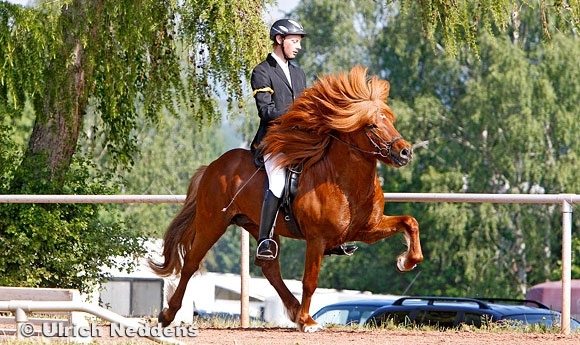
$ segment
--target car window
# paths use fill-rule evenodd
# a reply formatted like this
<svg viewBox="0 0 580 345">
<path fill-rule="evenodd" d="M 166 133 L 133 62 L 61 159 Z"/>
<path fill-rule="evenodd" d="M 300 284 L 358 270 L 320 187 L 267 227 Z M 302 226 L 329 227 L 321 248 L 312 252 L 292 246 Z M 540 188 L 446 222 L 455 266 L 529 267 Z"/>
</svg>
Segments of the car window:
<svg viewBox="0 0 580 345">
<path fill-rule="evenodd" d="M 346 324 L 349 314 L 349 310 L 341 309 L 332 309 L 321 313 L 321 314 L 317 315 L 316 320 L 319 324 L 324 325 L 331 324 L 342 325 Z"/>
<path fill-rule="evenodd" d="M 496 299 L 489 301 L 470 299 L 438 297 L 425 297 L 403 297 L 393 302 L 391 306 L 386 306 L 379 309 L 369 317 L 367 325 L 373 327 L 380 327 L 392 324 L 406 326 L 417 326 L 428 325 L 443 328 L 453 328 L 463 324 L 481 328 L 498 321 L 515 326 L 539 324 L 548 328 L 561 325 L 561 313 L 554 311 L 550 311 L 544 306 L 535 307 L 523 305 L 520 300 L 505 300 L 515 304 L 495 303 L 493 301 L 505 302 L 501 299 Z M 580 328 L 580 322 L 571 318 L 570 322 L 571 330 L 576 331 Z"/>
<path fill-rule="evenodd" d="M 405 326 L 413 324 L 409 312 L 405 311 L 388 311 L 388 312 L 373 316 L 373 318 L 369 320 L 369 325 L 376 327 L 383 327 L 389 324 L 399 325 L 403 325 Z"/>
<path fill-rule="evenodd" d="M 504 317 L 504 320 L 509 321 L 509 322 L 517 325 L 519 323 L 525 325 L 529 324 L 531 325 L 540 324 L 545 326 L 550 327 L 555 323 L 559 325 L 560 323 L 560 315 L 554 314 L 514 314 L 516 315 L 511 315 Z"/>
<path fill-rule="evenodd" d="M 489 324 L 493 319 L 494 318 L 490 315 L 473 312 L 465 312 L 463 319 L 464 320 L 459 323 L 463 323 L 467 325 L 478 327 L 478 328 Z"/>
<path fill-rule="evenodd" d="M 457 312 L 453 311 L 425 310 L 420 312 L 416 319 L 416 324 L 427 325 L 449 328 L 454 327 L 457 316 Z"/>
<path fill-rule="evenodd" d="M 370 316 L 377 308 L 372 306 L 368 307 L 347 307 L 344 309 L 330 309 L 325 311 L 317 312 L 315 318 L 316 322 L 323 325 L 329 324 L 344 325 L 351 325 L 358 324 L 363 325 Z"/>
<path fill-rule="evenodd" d="M 374 311 L 375 310 L 365 310 L 364 312 L 363 310 L 360 316 L 360 320 L 359 324 L 362 325 L 366 322 L 367 319 L 371 316 Z"/>
<path fill-rule="evenodd" d="M 349 325 L 358 324 L 362 315 L 361 311 L 357 310 L 351 310 L 346 321 L 346 325 Z"/>
</svg>

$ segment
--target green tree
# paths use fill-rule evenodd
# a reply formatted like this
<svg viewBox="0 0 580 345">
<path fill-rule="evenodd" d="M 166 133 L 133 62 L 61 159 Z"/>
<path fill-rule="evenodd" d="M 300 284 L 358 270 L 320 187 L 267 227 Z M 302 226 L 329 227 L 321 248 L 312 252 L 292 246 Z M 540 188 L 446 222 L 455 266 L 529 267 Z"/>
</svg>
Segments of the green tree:
<svg viewBox="0 0 580 345">
<path fill-rule="evenodd" d="M 575 75 L 579 69 L 570 60 L 578 48 L 577 39 L 572 35 L 554 34 L 550 41 L 542 41 L 543 30 L 537 21 L 538 10 L 522 5 L 517 18 L 504 27 L 493 26 L 476 34 L 480 54 L 462 47 L 457 54 L 451 54 L 445 41 L 429 41 L 417 25 L 417 12 L 410 7 L 403 10 L 377 5 L 373 16 L 365 17 L 354 6 L 341 18 L 363 18 L 369 24 L 355 25 L 341 36 L 354 43 L 348 49 L 368 52 L 371 71 L 391 81 L 390 103 L 399 118 L 397 126 L 405 137 L 415 143 L 415 158 L 411 166 L 397 170 L 380 167 L 386 192 L 562 193 L 578 191 L 578 181 L 574 179 L 573 167 L 579 148 L 571 139 L 578 130 L 573 114 L 577 109 L 576 81 L 566 82 L 568 75 Z M 387 214 L 414 214 L 422 226 L 422 241 L 426 259 L 418 268 L 420 274 L 398 275 L 393 268 L 393 263 L 403 244 L 390 238 L 379 245 L 365 246 L 352 257 L 326 259 L 319 285 L 394 293 L 425 294 L 522 296 L 530 285 L 558 277 L 551 275 L 558 262 L 561 215 L 557 206 L 534 205 L 468 204 L 394 204 L 386 202 Z M 305 42 L 305 51 L 315 46 L 317 51 L 341 53 L 333 41 L 315 31 Z M 306 2 L 309 6 L 299 7 L 296 12 L 306 28 L 318 25 L 315 7 L 325 3 L 320 0 Z M 301 58 L 302 65 L 309 66 L 328 59 L 304 54 Z M 376 22 L 384 24 L 371 41 L 365 40 L 367 28 L 373 28 Z M 348 63 L 331 65 L 332 71 L 348 69 L 361 58 Z M 372 276 L 360 274 L 360 267 L 373 272 Z"/>
<path fill-rule="evenodd" d="M 131 172 L 124 178 L 124 192 L 128 194 L 185 194 L 191 177 L 199 166 L 209 164 L 228 149 L 240 146 L 242 140 L 235 132 L 230 121 L 216 121 L 206 126 L 200 127 L 198 123 L 191 121 L 191 109 L 185 107 L 174 116 L 168 115 L 160 118 L 157 126 L 153 128 L 145 124 L 142 130 L 138 131 L 138 140 L 141 144 L 140 153 Z M 154 238 L 161 238 L 169 224 L 181 208 L 182 204 L 131 204 L 122 206 L 122 215 L 129 230 Z M 213 272 L 239 273 L 240 234 L 238 229 L 228 231 L 209 252 L 204 261 L 204 269 Z"/>
<path fill-rule="evenodd" d="M 543 37 L 550 38 L 552 34 L 564 32 L 571 35 L 579 28 L 580 8 L 576 2 L 562 1 L 549 1 L 543 0 L 535 2 L 506 0 L 490 1 L 457 1 L 451 2 L 444 0 L 418 1 L 407 1 L 387 0 L 383 4 L 397 4 L 400 12 L 413 18 L 413 22 L 420 22 L 423 34 L 430 42 L 433 48 L 439 44 L 445 48 L 448 54 L 454 56 L 466 46 L 477 55 L 480 50 L 478 42 L 478 37 L 483 34 L 497 34 L 498 30 L 511 33 L 518 30 L 514 25 L 521 17 L 520 13 L 528 13 L 528 18 L 532 19 L 529 26 L 537 28 Z"/>
<path fill-rule="evenodd" d="M 375 17 L 374 12 L 377 6 L 373 1 L 360 1 L 356 2 L 325 0 L 317 0 L 315 1 L 302 1 L 296 11 L 297 18 L 305 27 L 308 36 L 303 42 L 303 49 L 298 58 L 301 66 L 311 81 L 316 79 L 320 75 L 343 69 L 354 64 L 366 65 L 370 64 L 368 49 L 377 32 L 376 28 L 381 26 L 381 22 L 374 24 L 364 18 Z M 319 39 L 324 39 L 326 44 L 317 44 Z"/>
<path fill-rule="evenodd" d="M 555 34 L 550 44 L 519 45 L 510 37 L 490 39 L 484 35 L 480 39 L 480 46 L 486 49 L 480 60 L 467 53 L 459 61 L 464 76 L 461 80 L 464 87 L 451 105 L 442 98 L 433 106 L 418 106 L 416 99 L 414 109 L 431 123 L 429 132 L 415 131 L 415 137 L 430 144 L 416 151 L 421 164 L 416 166 L 422 191 L 478 192 L 483 193 L 563 193 L 578 190 L 569 161 L 575 161 L 578 147 L 566 139 L 579 128 L 571 122 L 574 117 L 571 113 L 560 111 L 559 98 L 554 94 L 567 93 L 577 87 L 573 83 L 556 83 L 557 77 L 545 74 L 545 68 L 555 63 L 545 56 L 555 55 L 563 57 L 576 49 L 575 38 Z M 453 284 L 443 290 L 449 293 L 475 294 L 474 286 L 487 294 L 504 295 L 525 294 L 528 286 L 552 278 L 550 271 L 556 264 L 560 246 L 560 214 L 558 206 L 544 206 L 489 204 L 468 206 L 472 213 L 468 223 L 451 225 L 444 220 L 445 214 L 437 211 L 438 205 L 429 205 L 428 211 L 437 221 L 429 222 L 430 228 L 439 238 L 428 235 L 423 238 L 428 255 L 440 262 L 447 258 L 445 266 L 440 266 L 432 275 L 445 276 Z M 434 96 L 433 92 L 445 94 L 441 89 L 456 89 L 457 82 L 430 83 L 428 79 L 422 79 L 422 89 L 416 94 Z M 559 57 L 558 68 L 569 69 L 573 75 L 577 68 Z M 441 116 L 429 116 L 433 108 L 444 109 Z M 460 240 L 463 241 L 449 251 L 445 244 Z M 447 74 L 446 70 L 432 69 L 431 74 Z M 555 134 L 553 128 L 560 128 L 562 132 Z"/>
<path fill-rule="evenodd" d="M 192 115 L 185 110 L 173 116 L 169 115 L 160 119 L 156 127 L 146 126 L 136 134 L 140 144 L 140 152 L 131 171 L 124 179 L 124 193 L 131 194 L 186 194 L 189 181 L 199 166 L 209 164 L 226 150 L 224 137 L 219 122 L 200 128 L 199 124 L 190 120 Z M 182 205 L 178 204 L 130 204 L 122 206 L 124 217 L 129 227 L 139 233 L 153 237 L 162 237 L 166 228 Z"/>
<path fill-rule="evenodd" d="M 12 128 L 3 125 L 18 123 L 27 104 L 31 105 L 35 121 L 26 147 L 6 145 L 1 157 L 10 164 L 2 169 L 2 193 L 45 194 L 110 194 L 119 192 L 119 176 L 130 169 L 139 150 L 138 130 L 144 123 L 155 124 L 162 112 L 174 114 L 184 105 L 192 109 L 189 121 L 201 124 L 220 119 L 214 98 L 218 89 L 229 95 L 229 105 L 244 101 L 243 83 L 252 68 L 264 54 L 267 41 L 266 26 L 261 17 L 262 8 L 266 2 L 209 0 L 205 1 L 98 1 L 71 0 L 43 2 L 33 8 L 25 8 L 4 2 L 0 3 L 0 119 L 3 140 L 13 144 Z M 73 205 L 1 205 L 0 243 L 4 253 L 19 253 L 0 260 L 1 283 L 13 285 L 76 287 L 86 290 L 102 277 L 96 270 L 102 265 L 114 265 L 111 256 L 140 253 L 140 235 L 128 232 L 118 218 L 101 206 Z M 78 140 L 84 134 L 92 145 L 86 157 L 77 150 Z M 86 113 L 96 113 L 95 125 L 83 127 Z M 71 242 L 75 243 L 81 248 L 68 251 Z M 93 270 L 81 265 L 79 261 L 92 265 Z"/>
<path fill-rule="evenodd" d="M 193 109 L 191 121 L 205 124 L 218 119 L 214 97 L 218 88 L 229 96 L 228 103 L 232 106 L 245 100 L 244 85 L 250 70 L 268 51 L 267 26 L 262 20 L 262 7 L 271 1 L 239 1 L 215 0 L 193 1 L 157 1 L 63 0 L 42 2 L 34 8 L 24 8 L 4 2 L 0 3 L 0 106 L 1 139 L 11 151 L 0 155 L 10 165 L 1 167 L 3 193 L 66 193 L 91 194 L 117 191 L 117 178 L 132 167 L 140 146 L 137 130 L 145 123 L 155 124 L 161 114 L 177 112 L 184 103 Z M 27 226 L 32 206 L 3 206 L 3 219 L 0 225 L 0 239 L 5 252 L 17 247 L 19 253 L 28 252 L 17 261 L 0 260 L 0 272 L 13 283 L 17 280 L 18 267 L 41 267 L 46 269 L 31 269 L 27 284 L 52 286 L 58 281 L 54 276 L 71 278 L 70 285 L 83 286 L 97 277 L 88 270 L 77 276 L 74 262 L 64 256 L 56 259 L 56 252 L 64 248 L 63 244 L 38 247 L 38 241 L 57 241 L 56 236 L 39 235 L 51 231 L 50 235 L 62 233 L 57 226 L 69 227 L 80 243 L 96 243 L 90 229 L 123 227 L 116 219 L 102 209 L 79 205 L 72 212 L 62 205 L 42 206 L 47 213 L 33 221 L 38 226 Z M 512 1 L 447 3 L 441 0 L 424 3 L 414 8 L 415 2 L 386 1 L 382 4 L 361 0 L 358 5 L 360 15 L 347 17 L 355 20 L 353 28 L 367 33 L 363 40 L 369 44 L 380 31 L 382 21 L 369 21 L 368 13 L 386 13 L 392 3 L 401 5 L 392 9 L 405 14 L 418 13 L 416 23 L 436 47 L 440 37 L 448 52 L 453 53 L 454 42 L 474 42 L 474 29 L 504 27 L 514 11 Z M 556 13 L 558 21 L 548 21 L 544 31 L 551 32 L 552 22 L 570 30 L 578 23 L 578 9 L 563 1 L 550 8 L 541 1 L 536 14 Z M 25 147 L 13 146 L 12 129 L 3 125 L 18 123 L 28 103 L 35 118 L 30 135 L 19 135 L 30 139 Z M 108 256 L 138 251 L 138 236 L 119 232 L 99 244 L 111 249 Z M 76 149 L 82 134 L 95 144 L 86 158 Z M 58 265 L 35 259 L 35 254 L 40 248 L 52 254 Z M 98 126 L 84 127 L 86 113 L 95 113 L 99 119 Z M 332 36 L 339 42 L 356 43 L 355 36 L 343 37 Z M 364 56 L 367 50 L 360 50 L 344 56 Z M 338 65 L 351 60 L 334 58 L 329 60 Z M 107 263 L 102 250 L 93 253 Z M 340 23 L 339 16 L 327 16 L 334 23 Z"/>
</svg>

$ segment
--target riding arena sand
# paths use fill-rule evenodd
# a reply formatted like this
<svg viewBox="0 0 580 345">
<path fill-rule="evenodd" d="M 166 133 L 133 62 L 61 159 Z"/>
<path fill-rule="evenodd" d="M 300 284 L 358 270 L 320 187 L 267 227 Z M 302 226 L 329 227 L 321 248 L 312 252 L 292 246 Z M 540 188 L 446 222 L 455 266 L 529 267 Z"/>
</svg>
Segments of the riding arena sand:
<svg viewBox="0 0 580 345">
<path fill-rule="evenodd" d="M 456 330 L 436 331 L 373 329 L 328 328 L 314 333 L 304 333 L 292 328 L 263 327 L 251 328 L 229 327 L 225 328 L 209 327 L 197 328 L 196 336 L 173 338 L 185 344 L 208 345 L 354 345 L 433 345 L 437 344 L 452 345 L 472 345 L 495 344 L 518 345 L 580 345 L 580 333 L 574 333 L 567 335 L 557 333 L 494 331 L 468 330 Z M 108 325 L 101 324 L 97 326 L 102 329 L 102 336 L 92 339 L 94 343 L 117 344 L 155 344 L 150 339 L 138 337 L 111 337 Z M 15 340 L 14 336 L 8 336 L 0 334 L 0 344 L 5 343 L 12 345 L 42 343 L 47 343 L 47 338 L 32 337 L 23 342 Z"/>
</svg>

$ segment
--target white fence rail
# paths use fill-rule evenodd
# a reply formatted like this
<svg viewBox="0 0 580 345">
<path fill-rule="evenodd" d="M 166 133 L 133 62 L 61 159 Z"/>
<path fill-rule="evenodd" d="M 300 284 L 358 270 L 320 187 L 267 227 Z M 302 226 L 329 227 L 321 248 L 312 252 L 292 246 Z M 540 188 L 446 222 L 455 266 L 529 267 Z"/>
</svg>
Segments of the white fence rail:
<svg viewBox="0 0 580 345">
<path fill-rule="evenodd" d="M 572 249 L 572 219 L 573 205 L 580 202 L 580 196 L 575 194 L 467 194 L 445 193 L 385 193 L 386 202 L 453 202 L 476 203 L 561 204 L 562 210 L 562 333 L 570 334 L 571 273 Z M 181 203 L 185 201 L 185 195 L 0 195 L 0 203 Z M 242 251 L 247 254 L 241 256 L 241 262 L 242 292 L 247 289 L 247 280 L 249 276 L 249 268 L 247 250 L 247 244 L 249 237 L 242 231 Z M 248 300 L 246 294 L 242 293 L 241 323 L 243 328 L 249 324 L 249 317 L 246 312 Z"/>
</svg>

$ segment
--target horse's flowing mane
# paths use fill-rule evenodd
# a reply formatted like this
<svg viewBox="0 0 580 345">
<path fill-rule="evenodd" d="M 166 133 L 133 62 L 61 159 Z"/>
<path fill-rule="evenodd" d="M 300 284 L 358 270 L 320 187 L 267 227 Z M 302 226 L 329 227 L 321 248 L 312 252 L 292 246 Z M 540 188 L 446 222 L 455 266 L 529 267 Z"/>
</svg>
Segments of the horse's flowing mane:
<svg viewBox="0 0 580 345">
<path fill-rule="evenodd" d="M 386 80 L 382 80 L 375 76 L 369 79 L 367 75 L 367 69 L 356 65 L 349 73 L 342 73 L 320 77 L 311 87 L 306 89 L 294 102 L 288 112 L 273 122 L 269 128 L 267 134 L 261 144 L 264 153 L 278 154 L 283 152 L 284 156 L 278 163 L 283 166 L 302 164 L 307 168 L 324 158 L 326 149 L 330 142 L 332 132 L 354 132 L 374 122 L 376 117 L 380 114 L 391 117 L 390 121 L 394 121 L 393 115 L 386 103 L 389 92 L 390 85 Z"/>
</svg>

